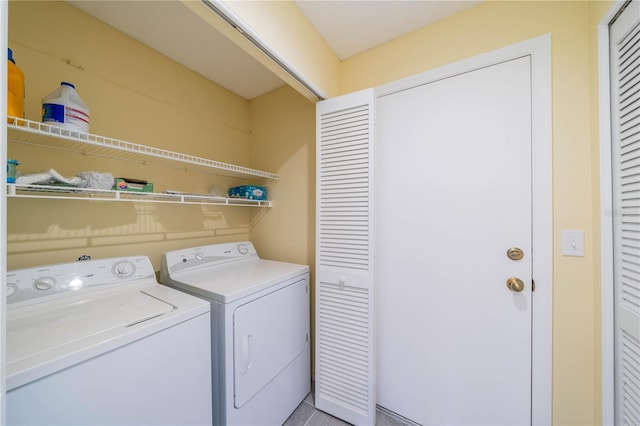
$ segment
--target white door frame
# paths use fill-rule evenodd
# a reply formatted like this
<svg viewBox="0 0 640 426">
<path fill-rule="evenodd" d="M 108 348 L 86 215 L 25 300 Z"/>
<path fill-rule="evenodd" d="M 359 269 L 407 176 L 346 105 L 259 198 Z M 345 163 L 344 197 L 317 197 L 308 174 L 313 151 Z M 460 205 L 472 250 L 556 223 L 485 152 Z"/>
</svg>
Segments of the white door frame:
<svg viewBox="0 0 640 426">
<path fill-rule="evenodd" d="M 549 425 L 552 421 L 552 328 L 553 286 L 553 218 L 552 195 L 552 138 L 551 67 L 551 36 L 547 34 L 532 39 L 391 83 L 376 88 L 376 97 L 385 95 L 502 62 L 525 56 L 531 56 L 532 96 L 532 187 L 533 207 L 532 216 L 533 222 L 532 239 L 535 256 L 533 264 L 533 275 L 535 282 L 535 290 L 533 294 L 532 327 L 532 425 Z"/>
<path fill-rule="evenodd" d="M 6 203 L 6 168 L 0 167 L 0 208 L 0 425 L 6 425 L 6 284 L 6 224 L 7 220 Z M 7 52 L 8 44 L 8 2 L 0 1 L 0 52 Z M 0 123 L 0 163 L 4 164 L 7 154 L 7 131 L 6 120 L 2 119 Z M 7 87 L 4 83 L 0 88 L 0 98 L 4 101 L 0 103 L 0 117 L 6 117 L 7 113 L 6 103 L 4 100 L 7 96 Z M 3 68 L 0 72 L 0 81 L 7 81 L 7 70 Z"/>
<path fill-rule="evenodd" d="M 611 132 L 610 53 L 609 24 L 627 1 L 616 1 L 597 27 L 598 35 L 598 93 L 599 97 L 600 185 L 601 277 L 602 377 L 602 425 L 614 425 L 615 420 L 614 399 L 615 376 L 614 371 L 614 288 L 613 251 L 612 179 Z"/>
</svg>

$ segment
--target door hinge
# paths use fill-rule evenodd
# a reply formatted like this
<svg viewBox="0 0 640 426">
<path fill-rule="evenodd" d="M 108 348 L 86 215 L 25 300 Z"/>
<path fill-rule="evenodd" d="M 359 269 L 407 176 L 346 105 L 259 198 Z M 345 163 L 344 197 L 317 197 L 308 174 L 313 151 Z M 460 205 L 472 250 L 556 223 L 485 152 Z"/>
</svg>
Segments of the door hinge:
<svg viewBox="0 0 640 426">
<path fill-rule="evenodd" d="M 532 279 L 532 292 L 535 291 L 535 280 Z"/>
</svg>

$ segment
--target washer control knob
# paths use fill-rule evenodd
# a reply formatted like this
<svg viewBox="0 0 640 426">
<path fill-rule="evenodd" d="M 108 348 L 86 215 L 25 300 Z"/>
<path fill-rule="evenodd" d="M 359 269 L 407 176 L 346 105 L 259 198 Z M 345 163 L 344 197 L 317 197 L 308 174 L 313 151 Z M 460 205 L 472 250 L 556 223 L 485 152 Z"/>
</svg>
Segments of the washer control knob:
<svg viewBox="0 0 640 426">
<path fill-rule="evenodd" d="M 8 299 L 10 297 L 17 293 L 18 289 L 17 285 L 13 283 L 7 283 L 6 288 L 6 295 Z"/>
<path fill-rule="evenodd" d="M 194 257 L 196 261 L 197 261 L 201 262 L 205 260 L 205 255 L 203 253 L 199 252 L 197 253 L 196 253 Z"/>
<path fill-rule="evenodd" d="M 45 291 L 51 289 L 55 284 L 55 279 L 52 277 L 40 277 L 35 280 L 34 285 L 35 289 L 41 291 Z"/>
<path fill-rule="evenodd" d="M 123 260 L 118 262 L 112 266 L 112 274 L 117 278 L 122 279 L 131 277 L 135 273 L 136 267 L 132 262 L 127 260 Z"/>
<path fill-rule="evenodd" d="M 249 251 L 249 249 L 247 245 L 245 244 L 239 244 L 237 247 L 238 252 L 243 255 L 246 255 Z"/>
</svg>

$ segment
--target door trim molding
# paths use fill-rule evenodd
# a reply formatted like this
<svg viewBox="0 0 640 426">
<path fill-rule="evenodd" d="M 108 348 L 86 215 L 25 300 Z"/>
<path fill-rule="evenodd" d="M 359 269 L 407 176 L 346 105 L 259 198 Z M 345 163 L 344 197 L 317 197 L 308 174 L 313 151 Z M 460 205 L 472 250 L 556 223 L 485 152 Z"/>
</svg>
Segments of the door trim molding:
<svg viewBox="0 0 640 426">
<path fill-rule="evenodd" d="M 598 71 L 599 145 L 600 189 L 600 228 L 601 248 L 600 252 L 601 270 L 601 321 L 602 347 L 601 351 L 602 361 L 602 425 L 615 425 L 615 410 L 614 337 L 615 333 L 614 322 L 614 279 L 613 256 L 613 216 L 612 169 L 611 110 L 610 42 L 609 35 L 610 23 L 625 5 L 627 1 L 616 1 L 597 27 Z"/>
<path fill-rule="evenodd" d="M 533 263 L 533 276 L 537 285 L 532 297 L 532 387 L 531 392 L 532 424 L 548 425 L 552 423 L 552 325 L 553 303 L 553 215 L 552 192 L 552 135 L 551 36 L 546 34 L 541 36 L 438 68 L 378 87 L 375 92 L 377 98 L 443 79 L 525 56 L 531 56 L 532 96 L 532 186 L 533 207 L 532 216 L 533 222 L 532 239 L 535 256 Z"/>
<path fill-rule="evenodd" d="M 0 277 L 4 277 L 0 280 L 0 316 L 0 425 L 6 424 L 6 325 L 6 286 L 4 282 L 6 275 L 6 239 L 7 233 L 6 184 L 6 168 L 0 166 L 0 180 L 3 184 L 0 187 L 0 254 Z M 0 5 L 0 51 L 4 53 L 8 47 L 8 2 L 2 1 Z M 7 125 L 6 120 L 0 120 L 0 158 L 7 158 Z M 6 102 L 3 101 L 0 107 L 0 117 L 5 117 L 7 114 Z M 0 88 L 0 99 L 5 99 L 7 95 L 7 86 L 3 84 Z M 0 73 L 0 80 L 4 82 L 7 78 L 7 71 L 3 69 Z"/>
</svg>

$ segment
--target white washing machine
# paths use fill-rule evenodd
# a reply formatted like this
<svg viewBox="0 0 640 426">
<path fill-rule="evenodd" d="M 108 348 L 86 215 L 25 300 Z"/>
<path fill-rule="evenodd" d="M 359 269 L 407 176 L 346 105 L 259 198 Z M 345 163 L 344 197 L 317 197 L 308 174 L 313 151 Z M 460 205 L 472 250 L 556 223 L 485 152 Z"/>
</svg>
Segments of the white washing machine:
<svg viewBox="0 0 640 426">
<path fill-rule="evenodd" d="M 310 391 L 309 292 L 309 266 L 260 259 L 250 241 L 199 247 L 165 253 L 163 257 L 160 282 L 208 300 L 211 304 L 214 425 L 281 425 Z"/>
<path fill-rule="evenodd" d="M 6 411 L 8 425 L 210 425 L 212 420 L 210 341 L 210 305 L 200 299 L 158 284 L 151 263 L 146 256 L 91 260 L 10 271 L 7 275 L 7 362 L 6 366 L 7 380 Z"/>
</svg>

